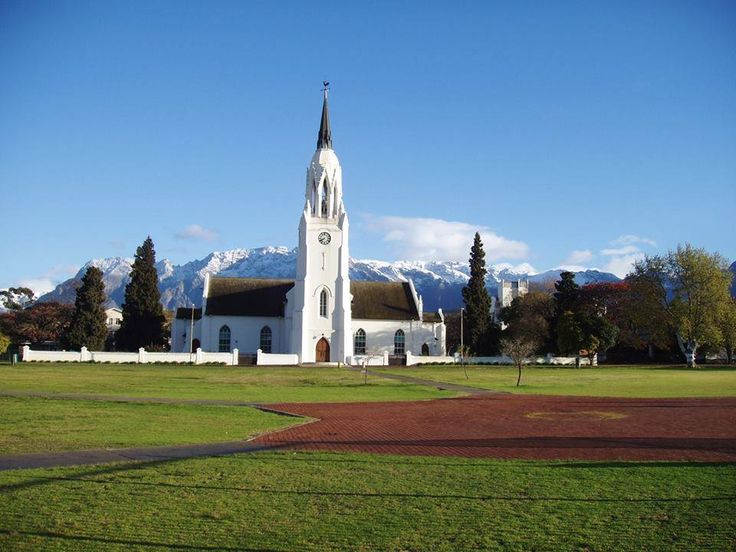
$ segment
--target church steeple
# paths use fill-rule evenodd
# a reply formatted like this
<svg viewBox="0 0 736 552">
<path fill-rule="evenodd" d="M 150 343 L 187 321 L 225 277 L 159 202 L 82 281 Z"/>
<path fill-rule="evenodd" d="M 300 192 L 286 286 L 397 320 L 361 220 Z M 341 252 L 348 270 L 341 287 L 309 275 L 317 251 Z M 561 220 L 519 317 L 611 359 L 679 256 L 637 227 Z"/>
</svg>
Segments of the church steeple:
<svg viewBox="0 0 736 552">
<path fill-rule="evenodd" d="M 329 82 L 323 80 L 323 96 L 324 94 L 323 104 L 320 127 L 318 135 L 317 149 L 332 149 L 332 141 L 329 117 L 328 102 L 328 91 Z"/>
</svg>

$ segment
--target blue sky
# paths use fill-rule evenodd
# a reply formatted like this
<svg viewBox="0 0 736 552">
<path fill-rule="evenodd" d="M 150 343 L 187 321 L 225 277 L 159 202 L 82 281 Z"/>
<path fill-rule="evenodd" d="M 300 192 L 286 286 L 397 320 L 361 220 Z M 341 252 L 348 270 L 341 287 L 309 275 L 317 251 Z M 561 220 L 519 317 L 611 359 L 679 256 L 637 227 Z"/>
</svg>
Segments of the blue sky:
<svg viewBox="0 0 736 552">
<path fill-rule="evenodd" d="M 732 2 L 376 2 L 16 2 L 0 1 L 0 188 L 3 198 L 0 288 L 28 282 L 40 289 L 66 278 L 91 257 L 130 256 L 149 233 L 160 257 L 180 263 L 228 248 L 296 244 L 298 218 L 303 205 L 305 169 L 315 146 L 321 103 L 321 80 L 330 80 L 334 145 L 343 166 L 345 202 L 351 218 L 351 254 L 357 259 L 466 259 L 474 229 L 483 231 L 490 263 L 529 264 L 538 270 L 561 266 L 590 266 L 622 272 L 638 254 L 662 252 L 685 241 L 736 259 L 734 208 L 736 204 L 736 5 Z"/>
</svg>

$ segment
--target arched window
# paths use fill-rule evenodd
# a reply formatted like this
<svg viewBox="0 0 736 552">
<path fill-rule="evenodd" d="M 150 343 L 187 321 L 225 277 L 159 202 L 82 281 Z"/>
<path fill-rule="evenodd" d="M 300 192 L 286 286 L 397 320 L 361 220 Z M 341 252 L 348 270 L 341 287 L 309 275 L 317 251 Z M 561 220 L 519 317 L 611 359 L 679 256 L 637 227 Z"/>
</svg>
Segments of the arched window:
<svg viewBox="0 0 736 552">
<path fill-rule="evenodd" d="M 364 355 L 366 352 L 366 335 L 365 331 L 361 328 L 356 331 L 354 338 L 354 355 Z"/>
<path fill-rule="evenodd" d="M 225 325 L 220 328 L 219 333 L 219 346 L 218 348 L 219 352 L 230 352 L 231 348 L 231 332 L 230 328 L 226 325 Z"/>
<path fill-rule="evenodd" d="M 272 331 L 269 326 L 264 326 L 260 332 L 260 348 L 263 353 L 272 353 Z"/>
<path fill-rule="evenodd" d="M 327 292 L 324 288 L 320 294 L 319 312 L 321 317 L 326 318 L 328 317 L 328 296 Z"/>
<path fill-rule="evenodd" d="M 325 180 L 321 189 L 321 197 L 320 201 L 321 211 L 321 215 L 324 217 L 328 216 L 328 189 L 327 180 Z"/>
<path fill-rule="evenodd" d="M 405 336 L 403 330 L 400 329 L 396 331 L 394 338 L 394 355 L 401 355 L 405 354 Z"/>
</svg>

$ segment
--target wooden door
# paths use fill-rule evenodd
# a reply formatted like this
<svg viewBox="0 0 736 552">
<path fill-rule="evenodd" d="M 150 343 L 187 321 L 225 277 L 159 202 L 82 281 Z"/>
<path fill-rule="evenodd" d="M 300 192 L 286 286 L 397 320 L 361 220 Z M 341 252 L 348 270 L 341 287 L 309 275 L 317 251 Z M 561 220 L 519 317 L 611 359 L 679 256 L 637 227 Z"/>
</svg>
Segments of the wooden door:
<svg viewBox="0 0 736 552">
<path fill-rule="evenodd" d="M 317 342 L 316 347 L 316 362 L 329 362 L 330 358 L 330 346 L 328 341 L 323 337 Z"/>
</svg>

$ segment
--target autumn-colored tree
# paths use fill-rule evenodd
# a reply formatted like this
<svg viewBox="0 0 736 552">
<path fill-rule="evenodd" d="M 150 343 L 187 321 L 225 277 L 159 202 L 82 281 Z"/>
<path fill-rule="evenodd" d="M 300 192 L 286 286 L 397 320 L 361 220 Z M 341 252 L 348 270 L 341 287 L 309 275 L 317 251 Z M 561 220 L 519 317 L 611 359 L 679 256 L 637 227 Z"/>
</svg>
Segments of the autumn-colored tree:
<svg viewBox="0 0 736 552">
<path fill-rule="evenodd" d="M 0 332 L 0 354 L 4 354 L 7 350 L 10 344 L 10 338 L 4 334 L 5 333 Z"/>
<path fill-rule="evenodd" d="M 705 344 L 720 344 L 723 338 L 718 323 L 731 298 L 729 292 L 732 275 L 729 270 L 728 262 L 718 253 L 711 254 L 702 249 L 686 244 L 663 256 L 647 257 L 636 264 L 629 278 L 633 289 L 641 292 L 638 308 L 674 332 L 689 367 L 695 366 L 698 347 Z"/>
<path fill-rule="evenodd" d="M 718 323 L 722 337 L 723 347 L 725 348 L 728 364 L 732 363 L 734 358 L 734 352 L 736 349 L 736 299 L 732 298 L 724 308 Z"/>
<path fill-rule="evenodd" d="M 0 315 L 0 331 L 7 335 L 13 344 L 48 342 L 61 342 L 68 328 L 71 321 L 73 310 L 73 306 L 52 302 L 37 303 L 27 309 L 9 311 Z"/>
</svg>

